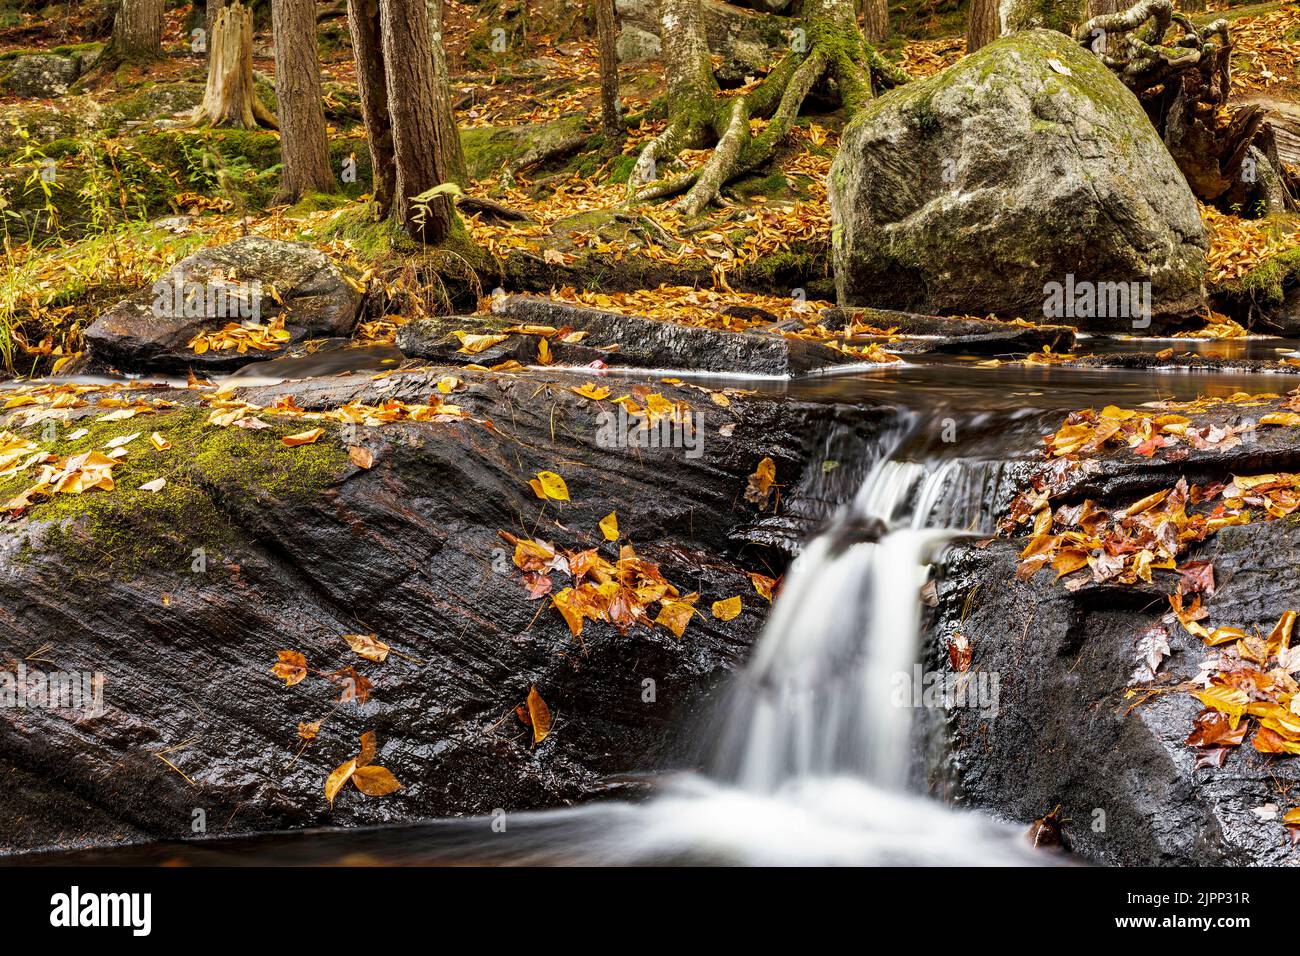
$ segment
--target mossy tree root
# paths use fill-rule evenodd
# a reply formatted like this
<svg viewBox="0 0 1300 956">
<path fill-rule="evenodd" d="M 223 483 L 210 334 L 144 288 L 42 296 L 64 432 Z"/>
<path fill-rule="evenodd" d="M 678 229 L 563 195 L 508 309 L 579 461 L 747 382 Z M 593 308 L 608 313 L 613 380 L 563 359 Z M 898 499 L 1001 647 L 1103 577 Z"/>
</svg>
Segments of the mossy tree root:
<svg viewBox="0 0 1300 956">
<path fill-rule="evenodd" d="M 834 79 L 848 120 L 879 91 L 908 82 L 907 74 L 879 54 L 866 40 L 857 24 L 852 0 L 813 0 L 805 5 L 799 39 L 757 87 L 739 96 L 723 96 L 712 75 L 698 17 L 698 0 L 666 0 L 665 30 L 697 30 L 698 37 L 679 39 L 666 51 L 669 70 L 669 125 L 642 149 L 628 185 L 629 201 L 644 202 L 684 193 L 676 207 L 685 214 L 698 215 L 718 198 L 724 184 L 770 160 L 778 144 L 788 135 L 808 94 L 823 79 Z M 657 176 L 659 166 L 685 149 L 701 148 L 714 143 L 713 155 L 697 170 L 666 178 Z M 750 119 L 770 120 L 757 136 L 750 133 Z"/>
</svg>

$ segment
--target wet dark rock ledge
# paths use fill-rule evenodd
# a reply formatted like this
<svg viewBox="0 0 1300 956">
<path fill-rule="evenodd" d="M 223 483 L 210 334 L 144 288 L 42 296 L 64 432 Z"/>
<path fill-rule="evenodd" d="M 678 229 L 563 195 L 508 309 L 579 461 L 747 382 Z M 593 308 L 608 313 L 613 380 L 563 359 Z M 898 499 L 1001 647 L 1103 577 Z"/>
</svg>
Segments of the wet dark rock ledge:
<svg viewBox="0 0 1300 956">
<path fill-rule="evenodd" d="M 1168 627 L 1171 650 L 1154 683 L 1134 682 L 1140 636 L 1164 615 L 1178 575 L 1158 570 L 1151 585 L 1089 585 L 1071 594 L 1048 568 L 1027 581 L 1014 580 L 1022 539 L 960 544 L 951 549 L 937 577 L 937 605 L 929 614 L 926 668 L 951 673 L 946 647 L 954 634 L 963 634 L 973 647 L 970 675 L 998 676 L 998 709 L 993 720 L 968 707 L 925 713 L 930 752 L 929 787 L 955 801 L 1025 825 L 1059 807 L 1078 856 L 1110 865 L 1297 865 L 1300 848 L 1292 848 L 1280 816 L 1297 803 L 1300 758 L 1261 754 L 1247 742 L 1230 750 L 1222 767 L 1196 767 L 1198 751 L 1184 743 L 1202 706 L 1187 691 L 1209 649 L 1174 622 Z M 1183 559 L 1211 561 L 1219 589 L 1207 602 L 1212 622 L 1268 633 L 1285 610 L 1300 609 L 1300 523 L 1288 518 L 1223 529 L 1189 551 Z M 1129 503 L 1185 477 L 1193 482 L 1300 468 L 1300 452 L 1292 428 L 1261 430 L 1258 440 L 1227 450 L 1194 450 L 1180 462 L 1141 458 L 1125 448 L 1104 455 L 1097 472 L 1061 486 L 1061 503 L 1091 499 L 1109 508 Z"/>
<path fill-rule="evenodd" d="M 798 500 L 829 434 L 863 448 L 898 416 L 893 407 L 859 408 L 738 394 L 725 409 L 686 385 L 653 388 L 703 411 L 703 454 L 689 458 L 682 448 L 602 447 L 597 415 L 617 407 L 577 396 L 570 388 L 593 379 L 560 372 L 508 375 L 432 367 L 377 377 L 351 374 L 235 392 L 262 406 L 291 395 L 302 409 L 332 409 L 352 400 L 425 402 L 440 378 L 454 371 L 466 386 L 444 397 L 471 417 L 444 423 L 398 423 L 345 434 L 333 423 L 315 444 L 286 449 L 279 439 L 315 424 L 263 415 L 273 428 L 253 431 L 207 426 L 201 390 L 151 390 L 140 394 L 176 403 L 157 414 L 105 425 L 96 408 L 74 409 L 67 427 L 144 431 L 171 437 L 177 458 L 163 493 L 136 492 L 131 462 L 153 453 L 135 450 L 117 470 L 119 488 L 37 507 L 0 527 L 0 661 L 10 670 L 35 653 L 42 669 L 104 674 L 104 715 L 76 716 L 36 709 L 0 708 L 0 772 L 9 783 L 0 822 L 0 850 L 8 852 L 193 836 L 200 810 L 210 836 L 325 825 L 371 824 L 561 805 L 627 790 L 625 773 L 673 765 L 675 735 L 744 656 L 768 610 L 745 572 L 778 573 L 786 558 L 755 532 L 765 517 L 743 497 L 747 477 L 765 455 L 773 457 L 793 526 L 818 510 Z M 700 591 L 699 610 L 680 640 L 661 627 L 622 635 L 610 624 L 590 622 L 577 641 L 548 601 L 530 601 L 499 531 L 618 556 L 596 526 L 612 510 L 626 539 L 684 592 Z M 330 809 L 322 790 L 329 771 L 357 753 L 362 731 L 377 733 L 378 757 L 405 786 L 391 797 L 367 798 L 349 786 Z M 268 672 L 280 648 L 301 651 L 314 672 L 354 666 L 375 684 L 367 704 L 335 706 L 340 687 L 316 673 L 289 689 Z M 552 734 L 537 747 L 513 712 L 535 685 L 555 716 Z M 355 656 L 340 635 L 373 632 L 402 654 L 377 665 Z M 562 473 L 573 500 L 542 505 L 527 483 L 539 469 Z M 745 610 L 728 623 L 713 619 L 709 604 L 739 593 Z M 320 734 L 297 758 L 299 722 L 324 719 Z M 368 471 L 349 462 L 348 443 L 374 454 Z M 206 571 L 194 572 L 195 548 L 204 548 Z M 614 398 L 632 388 L 611 382 Z"/>
</svg>

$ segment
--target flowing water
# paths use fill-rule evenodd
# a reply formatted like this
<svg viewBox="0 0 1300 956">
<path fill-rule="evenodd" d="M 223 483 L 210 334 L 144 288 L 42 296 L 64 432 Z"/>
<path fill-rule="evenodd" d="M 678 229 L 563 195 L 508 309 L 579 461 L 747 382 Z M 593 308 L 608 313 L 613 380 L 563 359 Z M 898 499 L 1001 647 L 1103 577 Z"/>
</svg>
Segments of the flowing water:
<svg viewBox="0 0 1300 956">
<path fill-rule="evenodd" d="M 921 591 L 936 557 L 957 536 L 990 534 L 1008 470 L 1038 455 L 1040 435 L 1058 423 L 1063 410 L 1109 402 L 1120 404 L 1244 391 L 1284 391 L 1293 386 L 1289 376 L 1230 372 L 1194 373 L 982 366 L 975 358 L 913 361 L 902 367 L 809 378 L 789 383 L 754 382 L 756 388 L 855 401 L 891 402 L 910 410 L 880 444 L 878 459 L 859 469 L 866 476 L 854 498 L 800 551 L 749 662 L 720 703 L 716 724 L 682 731 L 710 737 L 705 772 L 660 780 L 655 797 L 641 803 L 603 802 L 569 810 L 509 814 L 504 833 L 490 817 L 357 831 L 322 831 L 79 854 L 78 862 L 159 862 L 178 858 L 197 863 L 500 863 L 1011 864 L 1051 863 L 1025 846 L 1020 828 L 954 810 L 916 792 L 914 712 L 895 692 L 920 658 Z M 1266 343 L 1206 343 L 1205 350 L 1235 357 L 1273 357 L 1297 344 L 1273 340 Z M 253 369 L 248 375 L 277 376 L 283 369 Z"/>
</svg>

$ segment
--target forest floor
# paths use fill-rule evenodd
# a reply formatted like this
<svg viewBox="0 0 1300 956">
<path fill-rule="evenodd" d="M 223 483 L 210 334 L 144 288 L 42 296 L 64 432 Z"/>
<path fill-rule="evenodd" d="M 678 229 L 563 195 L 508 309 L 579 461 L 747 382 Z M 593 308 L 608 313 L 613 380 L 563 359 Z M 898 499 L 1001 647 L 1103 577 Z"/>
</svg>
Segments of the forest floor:
<svg viewBox="0 0 1300 956">
<path fill-rule="evenodd" d="M 197 248 L 247 233 L 309 241 L 358 267 L 384 303 L 359 335 L 362 341 L 388 340 L 399 323 L 447 303 L 443 288 L 423 288 L 412 265 L 426 261 L 425 253 L 364 218 L 368 163 L 344 18 L 324 18 L 320 34 L 331 149 L 339 169 L 354 164 L 336 196 L 313 196 L 292 207 L 270 205 L 278 172 L 278 135 L 269 131 L 214 131 L 189 128 L 180 118 L 201 96 L 205 58 L 188 50 L 183 11 L 170 12 L 165 36 L 166 60 L 99 78 L 46 101 L 0 96 L 0 193 L 6 224 L 5 269 L 0 279 L 0 363 L 19 374 L 66 368 L 82 350 L 79 331 L 107 304 Z M 660 68 L 652 62 L 622 66 L 623 110 L 635 119 L 624 142 L 608 143 L 598 130 L 598 70 L 594 42 L 530 33 L 524 53 L 486 51 L 474 8 L 451 1 L 446 31 L 456 113 L 474 183 L 469 194 L 501 202 L 527 216 L 526 221 L 502 221 L 480 213 L 464 217 L 471 236 L 493 264 L 470 279 L 471 293 L 488 294 L 493 277 L 509 291 L 541 291 L 569 301 L 726 328 L 743 328 L 755 321 L 722 314 L 717 302 L 745 300 L 777 318 L 811 317 L 834 296 L 827 246 L 830 228 L 825 182 L 840 125 L 834 113 L 803 115 L 769 167 L 734 182 L 703 219 L 686 219 L 667 204 L 625 208 L 626 180 L 641 145 L 664 127 L 652 107 L 664 86 Z M 1235 97 L 1300 102 L 1300 6 L 1273 2 L 1208 13 L 1233 19 Z M 1213 238 L 1208 258 L 1210 288 L 1241 282 L 1264 263 L 1300 245 L 1300 222 L 1257 222 L 1208 209 L 1203 212 Z M 93 25 L 83 18 L 37 20 L 12 15 L 0 32 L 0 65 L 24 52 L 84 50 Z M 965 50 L 952 18 L 932 18 L 915 38 L 896 37 L 886 48 L 916 77 L 929 75 L 959 58 Z M 254 42 L 259 94 L 273 105 L 273 60 L 265 31 Z M 514 169 L 515 160 L 532 147 L 555 154 L 537 165 Z M 1211 312 L 1206 319 L 1216 334 L 1243 334 Z M 57 163 L 57 180 L 44 183 L 39 173 Z M 703 163 L 706 150 L 684 159 Z M 170 212 L 182 217 L 152 225 Z"/>
</svg>

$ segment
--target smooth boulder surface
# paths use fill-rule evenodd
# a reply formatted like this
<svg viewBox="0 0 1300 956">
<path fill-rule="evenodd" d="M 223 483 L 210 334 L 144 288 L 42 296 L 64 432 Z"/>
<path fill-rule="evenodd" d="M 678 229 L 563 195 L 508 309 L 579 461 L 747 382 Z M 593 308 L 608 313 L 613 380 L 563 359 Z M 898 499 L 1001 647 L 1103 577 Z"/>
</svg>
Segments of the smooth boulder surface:
<svg viewBox="0 0 1300 956">
<path fill-rule="evenodd" d="M 867 105 L 846 131 L 830 175 L 833 260 L 839 303 L 948 314 L 1018 316 L 1033 322 L 1068 323 L 1086 330 L 1154 331 L 1193 312 L 1201 304 L 1206 236 L 1192 192 L 1136 99 L 1095 56 L 1061 33 L 1032 29 L 1000 39 L 940 73 L 888 93 Z M 1144 328 L 1132 314 L 1093 316 L 1047 315 L 1048 283 L 1140 283 L 1150 281 L 1153 322 Z"/>
<path fill-rule="evenodd" d="M 190 366 L 218 369 L 235 368 L 254 360 L 276 358 L 287 346 L 307 338 L 339 337 L 350 334 L 358 317 L 362 296 L 349 282 L 345 270 L 321 252 L 305 244 L 251 236 L 200 251 L 176 264 L 151 285 L 114 305 L 84 332 L 93 362 L 130 371 L 183 369 Z M 198 332 L 214 332 L 231 323 L 268 324 L 282 315 L 290 339 L 273 349 L 240 353 L 233 349 L 196 354 L 189 344 Z"/>
</svg>

